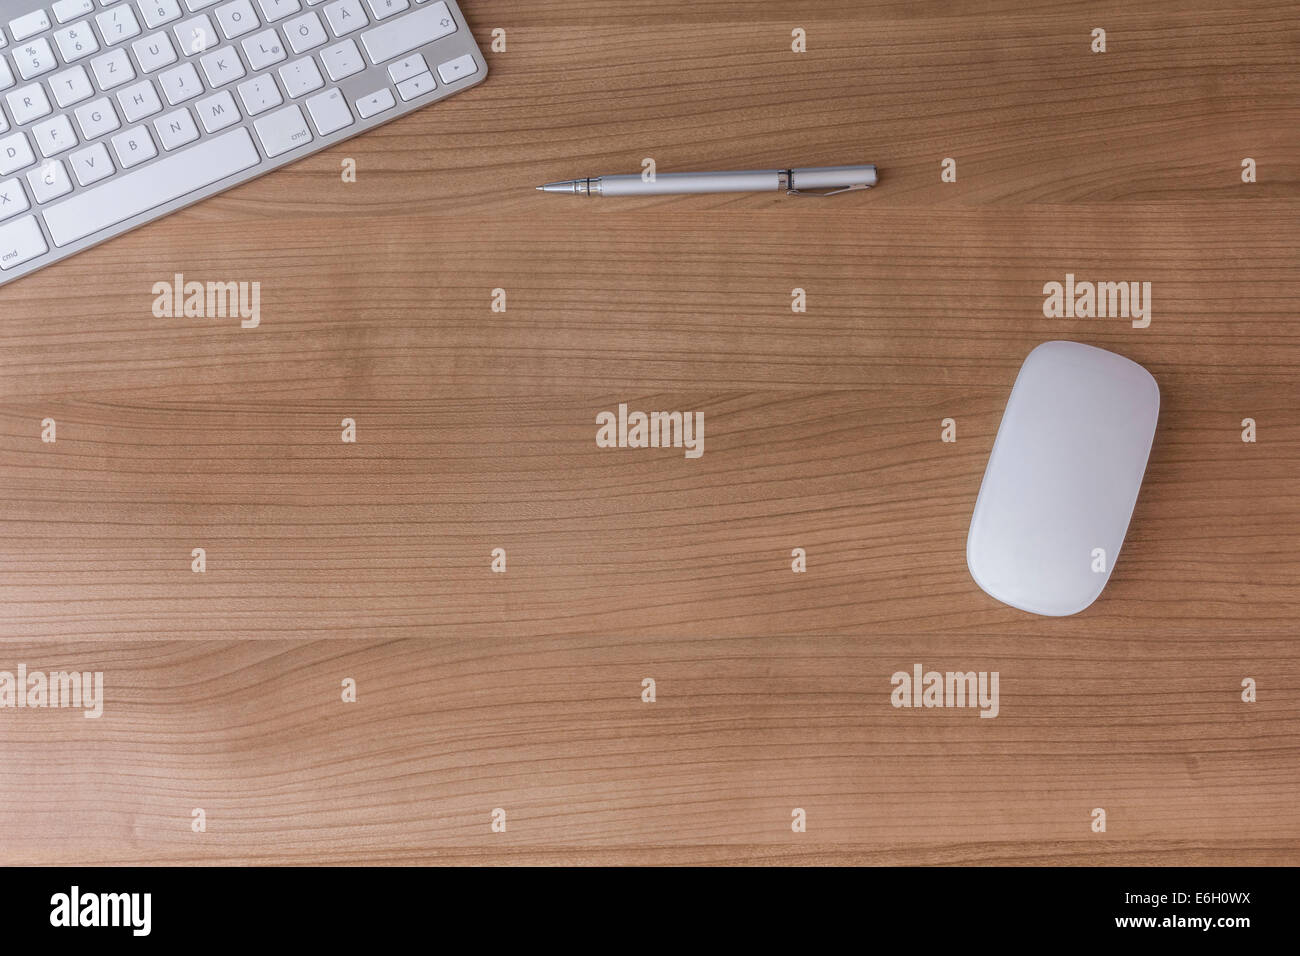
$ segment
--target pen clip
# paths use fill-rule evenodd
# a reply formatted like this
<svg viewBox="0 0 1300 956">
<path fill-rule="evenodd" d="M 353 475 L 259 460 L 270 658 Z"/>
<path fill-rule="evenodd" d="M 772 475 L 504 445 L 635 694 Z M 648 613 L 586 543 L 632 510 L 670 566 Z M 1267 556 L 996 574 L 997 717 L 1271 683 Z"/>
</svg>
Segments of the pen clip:
<svg viewBox="0 0 1300 956">
<path fill-rule="evenodd" d="M 856 184 L 824 192 L 809 191 L 792 188 L 786 189 L 786 194 L 790 196 L 808 197 L 815 198 L 824 198 L 852 191 L 861 191 L 873 188 L 866 184 Z"/>
<path fill-rule="evenodd" d="M 802 190 L 794 187 L 794 169 L 779 171 L 779 185 L 785 188 L 786 195 L 791 196 L 823 198 L 849 192 L 866 190 L 872 188 L 869 184 L 859 183 L 837 188 L 833 188 L 827 191 L 819 192 L 811 190 Z"/>
</svg>

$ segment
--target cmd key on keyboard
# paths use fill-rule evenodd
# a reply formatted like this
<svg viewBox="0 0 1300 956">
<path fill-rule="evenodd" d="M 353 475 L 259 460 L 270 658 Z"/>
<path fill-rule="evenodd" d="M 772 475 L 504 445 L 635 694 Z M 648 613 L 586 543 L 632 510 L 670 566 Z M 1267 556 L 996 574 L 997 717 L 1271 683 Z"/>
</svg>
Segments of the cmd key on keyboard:
<svg viewBox="0 0 1300 956">
<path fill-rule="evenodd" d="M 12 222 L 0 225 L 0 270 L 9 270 L 47 251 L 47 246 L 33 216 L 26 216 Z"/>
</svg>

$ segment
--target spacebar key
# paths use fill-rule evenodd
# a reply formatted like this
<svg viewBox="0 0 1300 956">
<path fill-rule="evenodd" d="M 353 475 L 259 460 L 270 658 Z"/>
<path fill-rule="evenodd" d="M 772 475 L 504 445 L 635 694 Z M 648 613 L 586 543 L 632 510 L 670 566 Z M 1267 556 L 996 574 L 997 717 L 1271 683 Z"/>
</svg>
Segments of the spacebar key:
<svg viewBox="0 0 1300 956">
<path fill-rule="evenodd" d="M 457 26 L 444 0 L 405 16 L 389 20 L 377 27 L 361 34 L 361 39 L 372 62 L 377 65 L 438 39 L 456 32 Z"/>
<path fill-rule="evenodd" d="M 172 154 L 164 159 L 96 187 L 84 191 L 44 212 L 46 225 L 56 246 L 62 247 L 256 165 L 261 160 L 247 130 L 243 127 Z"/>
</svg>

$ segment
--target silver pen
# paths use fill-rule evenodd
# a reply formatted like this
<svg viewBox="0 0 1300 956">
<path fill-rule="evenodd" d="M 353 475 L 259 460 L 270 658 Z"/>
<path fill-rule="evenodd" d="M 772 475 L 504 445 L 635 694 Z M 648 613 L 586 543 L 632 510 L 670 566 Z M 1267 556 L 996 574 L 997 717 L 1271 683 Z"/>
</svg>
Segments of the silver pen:
<svg viewBox="0 0 1300 956">
<path fill-rule="evenodd" d="M 642 175 L 620 175 L 578 179 L 552 183 L 536 187 L 539 191 L 582 196 L 645 196 L 741 192 L 783 191 L 790 195 L 808 195 L 825 196 L 868 189 L 877 184 L 876 165 L 751 171 L 679 173 L 658 174 L 648 179 Z"/>
</svg>

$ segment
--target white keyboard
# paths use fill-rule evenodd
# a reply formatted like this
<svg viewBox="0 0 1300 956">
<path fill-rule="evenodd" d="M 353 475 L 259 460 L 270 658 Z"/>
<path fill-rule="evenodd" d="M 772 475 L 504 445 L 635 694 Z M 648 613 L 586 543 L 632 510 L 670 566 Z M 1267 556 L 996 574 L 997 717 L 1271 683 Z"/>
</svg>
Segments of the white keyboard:
<svg viewBox="0 0 1300 956">
<path fill-rule="evenodd" d="M 0 0 L 0 285 L 137 226 L 477 84 L 487 76 L 487 65 L 454 0 L 61 0 L 33 10 L 33 0 Z"/>
</svg>

